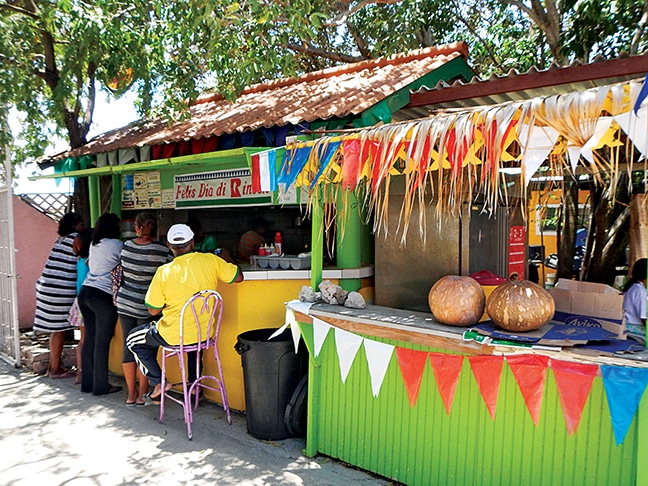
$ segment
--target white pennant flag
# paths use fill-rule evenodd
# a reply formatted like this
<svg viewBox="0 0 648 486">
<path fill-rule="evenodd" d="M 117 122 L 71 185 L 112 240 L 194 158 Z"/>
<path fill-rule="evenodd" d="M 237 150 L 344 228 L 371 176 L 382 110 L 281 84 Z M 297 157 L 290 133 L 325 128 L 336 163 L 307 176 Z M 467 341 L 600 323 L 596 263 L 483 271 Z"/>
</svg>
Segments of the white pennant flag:
<svg viewBox="0 0 648 486">
<path fill-rule="evenodd" d="M 614 116 L 614 120 L 618 123 L 621 128 L 632 141 L 638 151 L 645 157 L 648 155 L 648 110 L 646 107 L 642 107 L 636 115 L 631 111 L 618 115 Z"/>
<path fill-rule="evenodd" d="M 314 346 L 314 357 L 318 356 L 320 352 L 328 333 L 332 326 L 327 323 L 316 317 L 313 317 Z"/>
<path fill-rule="evenodd" d="M 293 300 L 286 303 L 286 306 L 294 311 L 302 313 L 309 316 L 310 309 L 313 304 L 312 302 L 302 302 L 298 300 Z"/>
<path fill-rule="evenodd" d="M 295 323 L 290 326 L 291 331 L 294 344 L 295 353 L 297 354 L 298 352 L 299 344 L 301 336 L 301 334 L 299 326 L 295 320 Z"/>
<path fill-rule="evenodd" d="M 345 383 L 351 366 L 360 347 L 364 338 L 360 336 L 338 328 L 335 328 L 335 339 L 341 374 L 342 382 Z"/>
<path fill-rule="evenodd" d="M 379 393 L 394 350 L 394 346 L 376 341 L 365 339 L 364 342 L 365 353 L 371 379 L 373 397 L 377 397 Z"/>
<path fill-rule="evenodd" d="M 597 147 L 600 141 L 611 126 L 613 119 L 612 117 L 601 117 L 597 120 L 595 130 L 592 136 L 584 145 L 581 150 L 581 154 L 590 164 L 594 164 L 593 150 Z"/>
<path fill-rule="evenodd" d="M 572 145 L 568 145 L 567 150 L 570 160 L 570 165 L 575 175 L 578 163 L 581 153 L 581 147 Z"/>
<path fill-rule="evenodd" d="M 535 173 L 553 149 L 558 137 L 558 131 L 550 127 L 543 127 L 534 125 L 529 128 L 525 127 L 520 130 L 520 142 L 523 149 L 521 166 L 522 165 L 525 183 L 526 188 Z"/>
<path fill-rule="evenodd" d="M 298 348 L 300 336 L 300 331 L 295 316 L 294 312 L 298 311 L 308 316 L 312 303 L 302 302 L 298 300 L 294 300 L 286 303 L 285 323 L 267 339 L 270 340 L 283 333 L 286 328 L 290 325 L 293 340 L 295 345 L 295 352 L 298 353 Z"/>
</svg>

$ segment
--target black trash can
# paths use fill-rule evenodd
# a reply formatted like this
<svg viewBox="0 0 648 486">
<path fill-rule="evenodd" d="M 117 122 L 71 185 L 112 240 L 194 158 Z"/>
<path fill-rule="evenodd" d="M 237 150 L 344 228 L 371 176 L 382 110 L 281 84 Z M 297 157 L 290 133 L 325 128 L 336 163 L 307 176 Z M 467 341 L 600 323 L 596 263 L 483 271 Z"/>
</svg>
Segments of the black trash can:
<svg viewBox="0 0 648 486">
<path fill-rule="evenodd" d="M 296 354 L 291 332 L 287 329 L 271 340 L 267 340 L 278 329 L 260 329 L 245 332 L 239 335 L 235 348 L 242 358 L 246 410 L 247 430 L 254 437 L 265 440 L 280 440 L 293 436 L 285 422 L 286 409 L 303 375 L 302 354 Z"/>
</svg>

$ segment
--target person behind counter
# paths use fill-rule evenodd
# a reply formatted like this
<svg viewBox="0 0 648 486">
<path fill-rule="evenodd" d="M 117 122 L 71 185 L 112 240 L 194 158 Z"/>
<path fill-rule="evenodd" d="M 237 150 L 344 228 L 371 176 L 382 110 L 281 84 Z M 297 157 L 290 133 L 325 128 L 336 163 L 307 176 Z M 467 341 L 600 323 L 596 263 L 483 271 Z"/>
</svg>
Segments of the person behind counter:
<svg viewBox="0 0 648 486">
<path fill-rule="evenodd" d="M 268 227 L 268 221 L 260 217 L 252 220 L 251 228 L 242 235 L 239 242 L 238 253 L 238 262 L 243 263 L 250 263 L 250 259 L 253 255 L 257 255 L 259 247 L 265 245 L 266 241 L 264 235 Z"/>
<path fill-rule="evenodd" d="M 194 251 L 205 253 L 213 253 L 218 247 L 217 241 L 213 235 L 206 235 L 200 221 L 194 218 L 189 218 L 186 224 L 191 229 L 194 234 Z"/>
<path fill-rule="evenodd" d="M 146 293 L 145 302 L 151 315 L 156 316 L 163 312 L 163 316 L 152 325 L 147 324 L 136 328 L 128 335 L 127 346 L 132 351 L 141 370 L 155 387 L 148 397 L 154 401 L 159 401 L 162 393 L 172 387 L 170 383 L 161 384 L 161 369 L 157 359 L 159 346 L 178 345 L 180 320 L 180 316 L 184 303 L 197 292 L 207 289 L 217 290 L 219 281 L 230 284 L 243 281 L 243 275 L 238 266 L 227 262 L 214 254 L 194 252 L 194 234 L 188 226 L 181 223 L 171 226 L 167 234 L 167 242 L 175 257 L 173 261 L 158 268 Z M 196 329 L 193 321 L 188 323 L 184 333 L 186 344 L 192 344 L 196 338 Z M 195 359 L 188 359 L 188 368 L 189 380 L 193 381 L 200 371 L 195 369 Z M 183 281 L 183 285 L 176 284 Z"/>
<path fill-rule="evenodd" d="M 628 336 L 644 344 L 646 341 L 646 310 L 647 292 L 646 288 L 647 276 L 647 265 L 648 259 L 643 258 L 636 261 L 632 267 L 631 278 L 626 284 L 624 288 L 624 301 L 623 306 Z"/>
</svg>

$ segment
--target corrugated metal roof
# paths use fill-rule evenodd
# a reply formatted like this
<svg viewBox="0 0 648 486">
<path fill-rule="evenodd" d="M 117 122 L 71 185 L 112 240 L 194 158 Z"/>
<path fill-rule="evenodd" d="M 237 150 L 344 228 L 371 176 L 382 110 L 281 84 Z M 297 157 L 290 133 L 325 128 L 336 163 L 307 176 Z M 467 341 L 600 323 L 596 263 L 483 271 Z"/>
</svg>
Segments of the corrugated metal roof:
<svg viewBox="0 0 648 486">
<path fill-rule="evenodd" d="M 297 78 L 285 79 L 254 85 L 244 90 L 236 100 L 231 102 L 218 95 L 200 97 L 190 109 L 191 119 L 169 125 L 166 120 L 139 122 L 98 136 L 81 147 L 49 158 L 53 160 L 111 151 L 124 148 L 158 144 L 254 130 L 263 127 L 281 126 L 358 114 L 448 62 L 460 56 L 467 57 L 467 47 L 463 42 L 413 51 L 386 58 L 365 61 L 306 74 Z"/>
<path fill-rule="evenodd" d="M 451 85 L 442 82 L 433 87 L 422 87 L 412 94 L 408 105 L 393 114 L 394 121 L 400 121 L 423 118 L 438 110 L 461 109 L 492 105 L 515 101 L 521 101 L 585 90 L 596 87 L 623 82 L 644 77 L 648 71 L 648 54 L 634 56 L 624 56 L 611 60 L 597 60 L 589 64 L 574 63 L 568 66 L 561 67 L 554 65 L 542 72 L 533 67 L 525 73 L 510 72 L 504 76 L 496 76 L 483 80 L 475 77 L 469 82 L 456 81 Z"/>
</svg>

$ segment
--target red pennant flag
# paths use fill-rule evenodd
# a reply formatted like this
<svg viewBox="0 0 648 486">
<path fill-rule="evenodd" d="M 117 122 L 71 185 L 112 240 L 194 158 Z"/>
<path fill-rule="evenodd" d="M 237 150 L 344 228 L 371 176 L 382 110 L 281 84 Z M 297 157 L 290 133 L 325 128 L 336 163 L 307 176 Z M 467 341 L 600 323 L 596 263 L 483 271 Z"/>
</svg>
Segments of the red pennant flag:
<svg viewBox="0 0 648 486">
<path fill-rule="evenodd" d="M 430 361 L 434 374 L 438 389 L 441 395 L 447 414 L 449 415 L 454 397 L 464 357 L 461 355 L 455 355 L 439 353 L 429 353 Z"/>
<path fill-rule="evenodd" d="M 506 360 L 513 373 L 535 425 L 537 426 L 543 397 L 546 374 L 549 358 L 545 356 L 537 355 L 520 355 L 507 357 Z"/>
<path fill-rule="evenodd" d="M 261 192 L 260 162 L 260 158 L 259 154 L 253 154 L 251 157 L 251 165 L 252 187 L 252 192 L 256 194 L 257 193 Z"/>
<path fill-rule="evenodd" d="M 399 366 L 411 407 L 416 404 L 420 388 L 420 386 L 428 353 L 411 349 L 396 347 L 396 353 Z"/>
<path fill-rule="evenodd" d="M 492 419 L 494 420 L 495 416 L 504 358 L 501 356 L 492 356 L 472 356 L 468 357 L 469 362 L 474 376 L 480 390 L 481 395 Z"/>
<path fill-rule="evenodd" d="M 361 165 L 360 162 L 360 139 L 343 139 L 342 143 L 343 151 L 342 180 L 342 187 L 345 189 L 349 188 L 352 192 L 358 183 Z"/>
<path fill-rule="evenodd" d="M 598 365 L 583 364 L 563 361 L 551 360 L 551 365 L 556 383 L 561 406 L 569 435 L 571 436 L 577 430 L 585 404 L 588 398 L 595 376 L 597 376 L 599 369 Z"/>
</svg>

